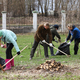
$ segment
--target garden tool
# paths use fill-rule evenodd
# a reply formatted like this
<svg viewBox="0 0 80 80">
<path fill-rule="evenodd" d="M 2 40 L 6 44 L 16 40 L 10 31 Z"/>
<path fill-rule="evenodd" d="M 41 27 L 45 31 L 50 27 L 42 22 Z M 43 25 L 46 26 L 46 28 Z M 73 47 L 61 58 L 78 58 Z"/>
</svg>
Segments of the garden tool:
<svg viewBox="0 0 80 80">
<path fill-rule="evenodd" d="M 6 63 L 2 66 L 1 65 L 0 63 L 0 68 L 4 71 L 3 67 L 7 64 L 19 54 L 17 54 L 13 57 Z M 27 44 L 27 46 L 23 48 L 20 52 L 21 52 L 29 46 Z"/>
<path fill-rule="evenodd" d="M 69 55 L 62 51 L 53 46 L 52 47 L 64 54 L 68 57 L 71 57 Z M 45 41 L 44 44 L 45 42 L 48 46 L 50 44 Z"/>
</svg>

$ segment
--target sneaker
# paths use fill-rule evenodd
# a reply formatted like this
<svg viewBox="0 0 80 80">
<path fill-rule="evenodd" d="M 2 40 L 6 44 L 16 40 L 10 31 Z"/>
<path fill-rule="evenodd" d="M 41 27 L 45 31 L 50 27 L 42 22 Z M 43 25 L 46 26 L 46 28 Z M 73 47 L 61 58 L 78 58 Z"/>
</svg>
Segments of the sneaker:
<svg viewBox="0 0 80 80">
<path fill-rule="evenodd" d="M 51 54 L 51 56 L 56 56 L 53 54 Z"/>
<path fill-rule="evenodd" d="M 78 54 L 73 54 L 76 55 Z"/>
</svg>

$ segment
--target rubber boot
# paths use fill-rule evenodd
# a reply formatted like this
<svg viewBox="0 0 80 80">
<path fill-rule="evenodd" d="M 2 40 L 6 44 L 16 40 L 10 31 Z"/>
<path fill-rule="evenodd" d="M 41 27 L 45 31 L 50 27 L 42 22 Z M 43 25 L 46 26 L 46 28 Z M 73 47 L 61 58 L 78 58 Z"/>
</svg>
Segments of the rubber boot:
<svg viewBox="0 0 80 80">
<path fill-rule="evenodd" d="M 14 59 L 12 59 L 11 62 L 11 67 L 14 67 Z"/>
<path fill-rule="evenodd" d="M 11 69 L 11 63 L 9 62 L 10 63 L 6 64 L 6 68 L 5 66 L 4 70 L 8 70 Z M 5 59 L 5 63 L 6 63 L 10 60 L 11 59 Z"/>
</svg>

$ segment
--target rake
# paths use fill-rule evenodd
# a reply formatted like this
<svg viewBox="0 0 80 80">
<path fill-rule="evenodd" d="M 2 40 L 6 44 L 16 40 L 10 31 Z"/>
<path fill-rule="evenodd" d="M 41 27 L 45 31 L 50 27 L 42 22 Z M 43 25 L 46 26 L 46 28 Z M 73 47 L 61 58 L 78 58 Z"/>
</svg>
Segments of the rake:
<svg viewBox="0 0 80 80">
<path fill-rule="evenodd" d="M 7 64 L 19 54 L 16 54 L 16 55 L 12 57 L 9 61 L 2 66 L 1 65 L 0 63 L 0 68 L 4 71 L 3 67 Z M 28 47 L 28 45 L 24 47 L 20 52 L 21 52 Z"/>
<path fill-rule="evenodd" d="M 71 57 L 69 55 L 59 49 L 55 48 L 57 47 L 51 46 L 54 48 L 64 54 L 68 57 Z M 48 46 L 50 44 L 45 41 L 44 44 L 45 42 Z"/>
</svg>

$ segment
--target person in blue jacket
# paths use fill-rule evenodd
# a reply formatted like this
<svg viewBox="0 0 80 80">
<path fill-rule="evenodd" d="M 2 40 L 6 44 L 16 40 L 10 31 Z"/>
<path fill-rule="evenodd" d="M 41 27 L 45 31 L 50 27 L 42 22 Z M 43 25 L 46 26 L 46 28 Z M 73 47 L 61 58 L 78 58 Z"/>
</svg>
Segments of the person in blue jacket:
<svg viewBox="0 0 80 80">
<path fill-rule="evenodd" d="M 17 38 L 15 33 L 10 30 L 0 30 L 0 44 L 2 48 L 7 48 L 6 51 L 6 56 L 5 63 L 7 63 L 13 56 L 12 55 L 12 50 L 14 46 L 16 50 L 18 55 L 20 54 L 20 50 L 18 46 L 16 40 L 17 42 Z M 4 70 L 7 70 L 12 69 L 10 68 L 14 66 L 14 59 L 13 59 L 7 64 L 6 64 L 6 68 L 5 66 Z M 4 43 L 4 45 L 2 44 L 1 43 L 2 40 Z"/>
<path fill-rule="evenodd" d="M 80 41 L 80 30 L 75 26 L 71 24 L 67 24 L 69 25 L 67 26 L 69 31 L 69 33 L 65 42 L 67 42 L 70 38 L 69 44 L 68 42 L 69 46 L 74 39 L 74 55 L 77 55 L 79 43 Z M 70 40 L 71 35 L 72 37 Z"/>
</svg>

